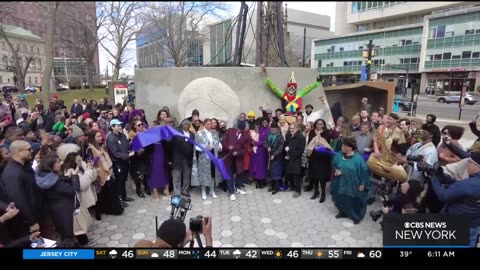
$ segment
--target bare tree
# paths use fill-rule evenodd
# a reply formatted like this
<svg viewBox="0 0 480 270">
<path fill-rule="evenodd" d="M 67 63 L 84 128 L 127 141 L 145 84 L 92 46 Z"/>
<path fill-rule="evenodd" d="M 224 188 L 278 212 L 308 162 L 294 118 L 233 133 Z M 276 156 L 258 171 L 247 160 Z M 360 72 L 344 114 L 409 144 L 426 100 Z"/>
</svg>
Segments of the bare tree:
<svg viewBox="0 0 480 270">
<path fill-rule="evenodd" d="M 33 50 L 28 50 L 28 46 L 27 46 L 25 41 L 19 42 L 14 42 L 14 38 L 10 35 L 10 31 L 13 31 L 13 27 L 8 25 L 0 24 L 0 38 L 4 40 L 8 46 L 10 53 L 8 62 L 9 62 L 13 65 L 13 69 L 16 81 L 14 81 L 20 92 L 25 92 L 25 78 L 29 68 L 30 64 L 34 58 L 34 54 Z"/>
<path fill-rule="evenodd" d="M 5 62 L 7 66 L 13 67 L 15 85 L 18 87 L 21 92 L 25 91 L 25 78 L 31 63 L 34 59 L 34 50 L 28 50 L 29 46 L 28 41 L 24 40 L 17 40 L 11 32 L 16 28 L 7 23 L 17 23 L 24 24 L 24 19 L 16 17 L 15 6 L 10 2 L 3 2 L 0 11 L 0 39 L 3 39 L 7 45 L 10 53 L 7 57 Z"/>
<path fill-rule="evenodd" d="M 155 37 L 163 50 L 164 54 L 174 60 L 175 66 L 179 67 L 186 66 L 188 62 L 189 49 L 192 43 L 196 40 L 203 42 L 208 37 L 200 31 L 202 26 L 206 24 L 209 19 L 220 18 L 229 11 L 229 7 L 226 3 L 220 2 L 154 2 L 145 17 L 150 29 L 161 36 Z"/>
<path fill-rule="evenodd" d="M 42 81 L 42 92 L 45 100 L 49 100 L 50 88 L 52 82 L 52 75 L 54 52 L 54 38 L 56 30 L 56 24 L 57 12 L 60 6 L 60 2 L 43 2 L 38 4 L 40 7 L 47 10 L 47 20 L 46 27 L 47 31 L 45 41 L 45 45 L 44 47 L 46 60 L 45 63 L 45 68 L 43 72 Z"/>
<path fill-rule="evenodd" d="M 140 32 L 144 29 L 145 25 L 144 21 L 139 17 L 140 13 L 145 11 L 145 4 L 142 2 L 104 2 L 104 4 L 97 13 L 104 14 L 106 17 L 104 26 L 102 29 L 106 37 L 100 44 L 113 59 L 113 65 L 114 69 L 113 74 L 113 80 L 117 80 L 119 77 L 119 71 L 127 62 L 126 51 L 129 44 L 135 40 L 136 34 Z"/>
<path fill-rule="evenodd" d="M 101 42 L 106 37 L 97 35 L 97 33 L 104 23 L 106 19 L 103 6 L 105 2 L 96 2 L 97 6 L 93 10 L 91 5 L 95 5 L 95 2 L 70 2 L 68 8 L 75 11 L 69 16 L 59 18 L 59 22 L 63 26 L 57 30 L 57 35 L 67 48 L 74 51 L 84 59 L 87 67 L 87 83 L 92 92 L 94 88 L 94 83 L 95 67 L 94 63 L 95 55 L 97 51 L 99 42 Z M 83 79 L 80 79 L 81 85 L 83 89 Z M 83 74 L 80 74 L 80 78 L 83 78 Z M 99 11 L 97 15 L 97 10 Z"/>
</svg>

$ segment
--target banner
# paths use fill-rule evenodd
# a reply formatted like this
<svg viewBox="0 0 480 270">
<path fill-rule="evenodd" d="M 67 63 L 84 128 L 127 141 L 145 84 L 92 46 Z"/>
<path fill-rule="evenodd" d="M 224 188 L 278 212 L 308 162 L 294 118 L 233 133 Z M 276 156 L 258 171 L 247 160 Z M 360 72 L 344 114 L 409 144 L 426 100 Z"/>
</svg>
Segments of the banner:
<svg viewBox="0 0 480 270">
<path fill-rule="evenodd" d="M 163 140 L 171 140 L 174 136 L 178 136 L 186 139 L 192 144 L 199 147 L 202 151 L 208 155 L 210 159 L 222 175 L 225 180 L 231 180 L 231 178 L 227 171 L 225 166 L 223 160 L 218 158 L 203 146 L 197 143 L 189 137 L 181 133 L 169 126 L 158 126 L 137 134 L 137 136 L 133 139 L 131 143 L 131 147 L 133 151 L 137 151 L 145 147 Z"/>
</svg>

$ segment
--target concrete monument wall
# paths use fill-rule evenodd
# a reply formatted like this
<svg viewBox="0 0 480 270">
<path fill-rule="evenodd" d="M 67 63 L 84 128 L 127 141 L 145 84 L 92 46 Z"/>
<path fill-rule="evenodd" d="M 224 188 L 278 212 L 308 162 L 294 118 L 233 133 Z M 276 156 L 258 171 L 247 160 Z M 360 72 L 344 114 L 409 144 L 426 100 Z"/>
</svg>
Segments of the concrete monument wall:
<svg viewBox="0 0 480 270">
<path fill-rule="evenodd" d="M 226 122 L 229 128 L 241 112 L 254 111 L 257 117 L 262 115 L 258 108 L 262 106 L 266 109 L 274 110 L 281 107 L 281 101 L 264 83 L 265 76 L 258 67 L 196 67 L 194 68 L 165 68 L 137 69 L 135 73 L 136 95 L 136 107 L 145 109 L 148 121 L 156 119 L 158 110 L 165 106 L 169 106 L 171 112 L 179 121 L 191 115 L 192 110 L 199 109 L 201 119 L 215 117 Z M 295 68 L 267 68 L 268 76 L 280 89 L 285 90 L 291 72 L 295 72 L 295 77 L 299 90 L 314 82 L 319 73 L 313 69 Z M 319 96 L 327 97 L 321 85 L 304 98 L 303 105 L 312 104 L 315 111 L 321 108 Z"/>
</svg>

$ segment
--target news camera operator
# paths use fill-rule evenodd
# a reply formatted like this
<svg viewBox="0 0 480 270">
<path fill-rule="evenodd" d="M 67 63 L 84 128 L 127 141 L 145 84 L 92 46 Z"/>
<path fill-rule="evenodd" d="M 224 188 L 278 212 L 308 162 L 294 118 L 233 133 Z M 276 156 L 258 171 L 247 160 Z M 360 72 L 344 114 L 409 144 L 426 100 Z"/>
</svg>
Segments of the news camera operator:
<svg viewBox="0 0 480 270">
<path fill-rule="evenodd" d="M 189 242 L 192 249 L 195 239 L 196 239 L 200 248 L 204 247 L 201 242 L 200 235 L 203 234 L 205 238 L 205 244 L 207 248 L 213 247 L 212 226 L 212 217 L 206 217 L 198 216 L 190 219 L 189 228 L 187 231 L 184 221 L 188 211 L 192 209 L 191 199 L 188 197 L 180 195 L 175 195 L 170 199 L 171 210 L 170 219 L 162 223 L 160 227 L 156 231 L 157 237 L 155 241 L 141 240 L 134 247 L 143 247 L 176 248 L 183 247 Z"/>
<path fill-rule="evenodd" d="M 380 210 L 370 212 L 370 216 L 375 223 L 382 215 L 387 214 L 394 213 L 398 214 L 409 213 L 414 213 L 423 212 L 423 199 L 425 195 L 426 191 L 418 181 L 408 181 L 400 184 L 400 191 L 391 197 L 387 195 L 381 196 L 383 203 L 383 208 Z"/>
<path fill-rule="evenodd" d="M 193 240 L 193 232 L 189 229 L 187 230 L 185 223 L 180 219 L 176 219 L 172 218 L 163 222 L 156 232 L 156 240 L 152 241 L 144 239 L 137 242 L 134 247 L 139 248 L 181 248 L 185 246 Z M 205 237 L 206 247 L 209 248 L 213 247 L 212 226 L 212 217 L 207 217 L 203 219 L 202 228 L 202 233 Z"/>
<path fill-rule="evenodd" d="M 420 166 L 427 170 L 431 176 L 431 185 L 436 196 L 439 200 L 446 204 L 442 212 L 449 214 L 459 214 L 467 216 L 470 221 L 470 247 L 476 247 L 480 231 L 480 155 L 476 153 L 472 153 L 468 159 L 468 153 L 447 142 L 447 146 L 453 153 L 463 159 L 456 163 L 464 163 L 459 165 L 464 167 L 458 171 L 468 172 L 468 177 L 464 179 L 463 177 L 448 175 L 444 172 L 447 170 L 453 171 L 449 165 L 443 167 L 433 166 L 422 164 Z"/>
</svg>

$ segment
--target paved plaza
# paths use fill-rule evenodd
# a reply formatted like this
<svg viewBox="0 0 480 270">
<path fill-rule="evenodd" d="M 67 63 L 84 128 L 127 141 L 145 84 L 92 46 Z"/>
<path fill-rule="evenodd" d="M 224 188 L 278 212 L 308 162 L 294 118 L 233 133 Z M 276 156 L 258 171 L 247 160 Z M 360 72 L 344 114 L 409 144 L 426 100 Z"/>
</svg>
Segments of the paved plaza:
<svg viewBox="0 0 480 270">
<path fill-rule="evenodd" d="M 293 192 L 280 192 L 275 195 L 267 192 L 268 187 L 261 189 L 255 189 L 255 184 L 246 187 L 247 195 L 237 195 L 237 201 L 230 201 L 228 194 L 221 190 L 217 190 L 218 199 L 209 198 L 205 201 L 201 199 L 200 188 L 193 189 L 191 193 L 193 208 L 188 213 L 186 220 L 187 226 L 190 218 L 200 215 L 213 217 L 213 231 L 214 247 L 367 247 L 382 247 L 382 234 L 379 223 L 374 223 L 368 214 L 369 210 L 378 210 L 381 204 L 377 202 L 367 208 L 367 214 L 360 224 L 354 225 L 351 219 L 336 219 L 335 216 L 338 212 L 334 205 L 328 192 L 325 203 L 320 204 L 319 199 L 309 200 L 314 192 L 303 192 L 301 197 L 292 199 Z M 136 200 L 130 203 L 122 216 L 115 216 L 103 215 L 102 221 L 95 221 L 91 229 L 90 236 L 97 241 L 97 247 L 133 247 L 138 240 L 145 238 L 155 240 L 155 216 L 158 216 L 159 223 L 169 218 L 171 208 L 166 197 L 155 203 L 150 195 L 143 199 L 132 195 Z"/>
</svg>

